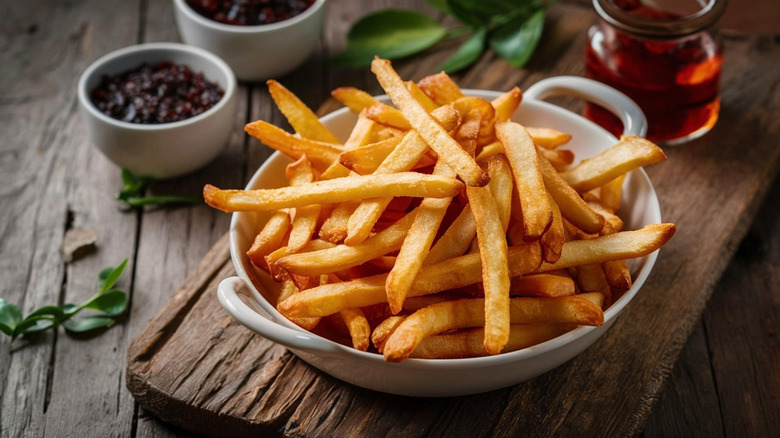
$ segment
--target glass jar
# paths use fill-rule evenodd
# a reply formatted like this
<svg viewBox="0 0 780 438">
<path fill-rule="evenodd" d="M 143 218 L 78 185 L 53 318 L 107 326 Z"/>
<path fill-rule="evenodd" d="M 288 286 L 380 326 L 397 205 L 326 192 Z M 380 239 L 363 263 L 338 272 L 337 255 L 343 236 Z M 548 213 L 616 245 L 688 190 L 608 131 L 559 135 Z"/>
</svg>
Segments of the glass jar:
<svg viewBox="0 0 780 438">
<path fill-rule="evenodd" d="M 713 27 L 726 8 L 726 0 L 592 0 L 600 21 L 590 28 L 586 59 L 586 75 L 621 91 L 630 97 L 641 107 L 648 119 L 648 139 L 666 145 L 679 144 L 701 136 L 710 130 L 717 120 L 720 103 L 719 94 L 720 71 L 723 62 L 722 45 Z M 620 120 L 596 105 L 586 105 L 585 116 L 617 135 L 622 131 Z"/>
</svg>

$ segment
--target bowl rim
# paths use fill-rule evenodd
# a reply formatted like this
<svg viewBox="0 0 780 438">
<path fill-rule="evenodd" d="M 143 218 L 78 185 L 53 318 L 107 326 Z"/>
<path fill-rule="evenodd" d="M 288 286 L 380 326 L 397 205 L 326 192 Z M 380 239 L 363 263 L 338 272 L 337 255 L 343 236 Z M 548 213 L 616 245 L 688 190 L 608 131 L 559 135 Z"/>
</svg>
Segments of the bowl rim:
<svg viewBox="0 0 780 438">
<path fill-rule="evenodd" d="M 174 0 L 175 7 L 190 19 L 205 27 L 223 32 L 237 34 L 260 34 L 293 26 L 313 15 L 323 6 L 326 0 L 317 0 L 308 8 L 300 14 L 285 20 L 274 23 L 255 25 L 231 25 L 218 22 L 203 16 L 198 13 L 184 0 Z"/>
<path fill-rule="evenodd" d="M 213 115 L 226 106 L 236 92 L 237 86 L 237 80 L 231 68 L 220 58 L 212 53 L 194 46 L 178 43 L 146 43 L 126 47 L 111 52 L 99 58 L 90 64 L 81 75 L 78 82 L 78 98 L 84 108 L 94 117 L 105 123 L 115 127 L 140 131 L 162 131 L 192 125 Z M 112 118 L 99 110 L 91 100 L 89 96 L 90 90 L 87 90 L 87 82 L 96 75 L 101 68 L 114 61 L 138 52 L 178 52 L 187 53 L 211 63 L 225 74 L 227 82 L 224 86 L 224 94 L 216 104 L 202 113 L 190 118 L 174 122 L 154 124 L 144 124 L 128 122 Z"/>
<path fill-rule="evenodd" d="M 389 366 L 420 370 L 437 370 L 474 369 L 499 366 L 530 359 L 567 346 L 594 331 L 609 328 L 617 317 L 634 298 L 643 285 L 653 268 L 660 250 L 655 251 L 643 257 L 646 261 L 645 266 L 633 282 L 632 287 L 604 312 L 604 323 L 600 326 L 581 326 L 571 331 L 536 345 L 518 350 L 499 354 L 476 357 L 449 359 L 435 359 L 409 358 L 399 362 L 387 362 L 381 354 L 357 350 L 300 328 L 278 312 L 261 294 L 258 287 L 251 279 L 256 274 L 249 274 L 242 258 L 237 246 L 241 213 L 232 213 L 229 232 L 229 242 L 232 263 L 237 274 L 244 282 L 257 305 L 270 316 L 271 322 L 296 330 L 305 335 L 328 343 L 333 349 L 333 353 L 310 353 L 318 355 L 336 354 L 365 361 L 378 366 Z M 607 134 L 616 143 L 618 139 L 598 125 L 582 116 L 559 106 L 538 99 L 524 99 L 523 105 L 538 106 L 564 117 L 578 117 L 580 121 Z M 640 178 L 649 188 L 649 203 L 658 213 L 658 221 L 662 220 L 658 198 L 651 180 L 641 167 L 630 172 L 633 178 Z M 285 157 L 278 151 L 272 154 L 256 171 L 246 185 L 247 189 L 256 184 L 257 179 L 279 160 Z M 489 98 L 499 97 L 502 92 L 474 89 L 461 89 L 465 95 Z M 319 118 L 324 124 L 330 119 L 338 117 L 352 110 L 343 107 Z M 389 102 L 388 95 L 377 95 L 376 99 L 383 102 Z M 262 318 L 266 317 L 255 311 L 257 317 Z M 282 345 L 295 352 L 297 349 Z"/>
</svg>

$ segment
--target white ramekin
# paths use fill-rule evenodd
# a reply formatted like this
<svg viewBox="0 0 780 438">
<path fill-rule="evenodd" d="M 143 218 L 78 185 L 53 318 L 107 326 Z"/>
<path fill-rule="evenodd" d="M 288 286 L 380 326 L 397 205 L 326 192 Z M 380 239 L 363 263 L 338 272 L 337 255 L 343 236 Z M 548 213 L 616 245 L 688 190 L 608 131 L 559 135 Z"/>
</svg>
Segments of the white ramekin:
<svg viewBox="0 0 780 438">
<path fill-rule="evenodd" d="M 78 84 L 78 98 L 81 115 L 92 142 L 114 163 L 139 175 L 157 178 L 169 178 L 192 172 L 213 160 L 225 146 L 234 125 L 236 110 L 236 79 L 229 66 L 215 55 L 196 47 L 172 43 L 155 43 L 127 47 L 108 54 L 91 64 L 82 74 Z M 216 83 L 224 90 L 225 94 L 215 106 L 194 117 L 177 122 L 158 124 L 142 124 L 120 121 L 101 112 L 91 101 L 90 94 L 100 83 L 103 76 L 120 74 L 137 68 L 144 63 L 153 64 L 165 61 L 189 66 L 195 72 L 202 72 L 207 79 Z"/>
<path fill-rule="evenodd" d="M 398 363 L 386 362 L 382 355 L 360 351 L 336 343 L 303 330 L 281 315 L 265 298 L 264 294 L 279 287 L 265 272 L 255 269 L 245 254 L 267 214 L 242 212 L 233 214 L 230 229 L 230 246 L 233 263 L 238 275 L 222 281 L 218 289 L 218 297 L 224 308 L 242 324 L 264 337 L 285 346 L 309 364 L 341 380 L 369 389 L 401 395 L 432 397 L 463 395 L 484 392 L 513 385 L 548 371 L 571 359 L 589 346 L 614 323 L 618 315 L 635 296 L 649 275 L 658 253 L 654 252 L 631 263 L 634 282 L 633 287 L 605 311 L 605 323 L 599 327 L 583 327 L 541 344 L 522 350 L 484 357 L 460 359 L 408 359 Z M 644 135 L 647 124 L 641 110 L 629 99 L 614 89 L 587 79 L 572 77 L 557 77 L 541 81 L 524 92 L 524 100 L 512 120 L 531 126 L 545 126 L 572 134 L 572 141 L 566 146 L 574 151 L 578 160 L 592 156 L 617 142 L 616 138 L 594 123 L 574 113 L 540 100 L 551 94 L 576 95 L 610 109 L 620 117 L 626 127 L 625 134 Z M 629 173 L 624 183 L 622 208 L 618 213 L 624 220 L 626 229 L 636 229 L 648 224 L 661 222 L 660 206 L 652 184 L 643 170 L 639 169 Z M 291 160 L 276 152 L 255 174 L 246 188 L 278 187 L 285 184 L 284 168 Z M 357 115 L 344 108 L 322 118 L 323 123 L 341 138 L 345 137 L 355 122 Z M 499 95 L 498 91 L 464 90 L 464 94 L 492 99 Z"/>
<path fill-rule="evenodd" d="M 283 76 L 298 67 L 307 59 L 319 42 L 324 22 L 324 8 L 325 0 L 316 0 L 310 7 L 300 14 L 286 20 L 271 24 L 248 26 L 227 25 L 207 18 L 199 14 L 189 6 L 185 0 L 173 0 L 176 24 L 183 42 L 211 51 L 226 61 L 234 71 L 239 80 L 248 81 L 259 81 Z"/>
</svg>

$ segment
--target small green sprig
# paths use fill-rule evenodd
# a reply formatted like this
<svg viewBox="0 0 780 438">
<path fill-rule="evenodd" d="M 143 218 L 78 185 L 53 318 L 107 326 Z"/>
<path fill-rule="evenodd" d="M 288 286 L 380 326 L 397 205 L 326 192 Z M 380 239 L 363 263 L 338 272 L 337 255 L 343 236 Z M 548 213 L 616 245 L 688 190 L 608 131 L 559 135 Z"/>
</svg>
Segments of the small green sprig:
<svg viewBox="0 0 780 438">
<path fill-rule="evenodd" d="M 31 334 L 55 328 L 61 325 L 70 333 L 81 333 L 112 326 L 118 317 L 125 311 L 127 304 L 127 295 L 125 291 L 112 288 L 120 278 L 129 260 L 126 259 L 116 267 L 105 268 L 99 274 L 99 291 L 84 303 L 80 305 L 67 304 L 62 306 L 45 306 L 36 310 L 23 319 L 20 307 L 9 303 L 0 297 L 0 331 L 14 339 L 21 335 Z M 87 316 L 77 316 L 78 312 L 87 309 L 98 312 Z"/>
<path fill-rule="evenodd" d="M 143 196 L 144 189 L 154 182 L 154 179 L 147 177 L 141 177 L 137 176 L 127 169 L 122 169 L 122 180 L 124 184 L 122 189 L 117 196 L 118 200 L 133 208 L 141 207 L 147 205 L 193 204 L 197 204 L 201 203 L 201 199 L 191 196 L 172 195 L 152 196 Z"/>
<path fill-rule="evenodd" d="M 445 39 L 468 35 L 457 51 L 448 58 L 440 68 L 445 71 L 451 73 L 461 70 L 476 62 L 488 46 L 499 56 L 515 67 L 522 67 L 530 58 L 541 38 L 546 8 L 546 0 L 426 0 L 436 9 L 455 18 L 463 26 L 448 30 L 429 16 L 410 10 L 386 9 L 366 15 L 353 24 L 347 35 L 347 49 L 332 59 L 337 64 L 356 67 L 368 66 L 375 55 L 383 58 L 394 59 L 405 57 L 424 51 Z"/>
</svg>

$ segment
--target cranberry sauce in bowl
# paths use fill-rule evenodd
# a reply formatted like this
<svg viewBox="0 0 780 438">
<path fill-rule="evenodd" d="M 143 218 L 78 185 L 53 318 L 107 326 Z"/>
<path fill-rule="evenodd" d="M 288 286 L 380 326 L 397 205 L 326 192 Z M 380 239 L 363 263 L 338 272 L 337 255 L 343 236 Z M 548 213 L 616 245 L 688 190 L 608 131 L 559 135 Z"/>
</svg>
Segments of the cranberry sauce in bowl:
<svg viewBox="0 0 780 438">
<path fill-rule="evenodd" d="M 245 26 L 269 24 L 289 19 L 303 12 L 313 4 L 315 0 L 186 0 L 187 4 L 200 15 L 223 24 Z"/>
<path fill-rule="evenodd" d="M 126 122 L 145 124 L 153 124 L 177 122 L 199 115 L 215 105 L 224 96 L 224 90 L 216 83 L 205 78 L 202 72 L 194 73 L 189 66 L 164 61 L 152 64 L 143 64 L 139 67 L 113 76 L 103 75 L 99 86 L 90 93 L 91 100 L 98 110 L 112 118 Z"/>
</svg>

